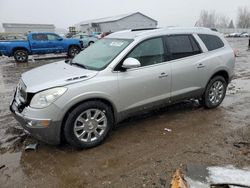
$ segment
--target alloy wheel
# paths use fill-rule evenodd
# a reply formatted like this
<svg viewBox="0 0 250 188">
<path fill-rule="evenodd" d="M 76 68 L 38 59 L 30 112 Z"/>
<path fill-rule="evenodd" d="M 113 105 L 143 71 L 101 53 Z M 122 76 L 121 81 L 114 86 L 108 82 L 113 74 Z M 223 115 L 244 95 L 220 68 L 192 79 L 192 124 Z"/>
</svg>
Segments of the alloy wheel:
<svg viewBox="0 0 250 188">
<path fill-rule="evenodd" d="M 209 100 L 213 105 L 217 105 L 216 104 L 220 103 L 223 98 L 225 88 L 222 82 L 218 80 L 216 81 L 212 84 L 212 85 L 209 90 Z"/>
<path fill-rule="evenodd" d="M 107 127 L 107 118 L 104 112 L 98 109 L 88 109 L 79 115 L 76 119 L 74 123 L 74 128 L 73 128 L 75 136 L 81 141 L 84 142 L 92 142 L 99 139 L 105 132 L 105 131 Z"/>
<path fill-rule="evenodd" d="M 18 51 L 16 54 L 16 59 L 21 62 L 24 61 L 25 61 L 26 57 L 26 54 L 22 51 Z"/>
<path fill-rule="evenodd" d="M 71 51 L 71 55 L 72 57 L 76 56 L 79 52 L 80 51 L 76 48 L 72 48 Z"/>
</svg>

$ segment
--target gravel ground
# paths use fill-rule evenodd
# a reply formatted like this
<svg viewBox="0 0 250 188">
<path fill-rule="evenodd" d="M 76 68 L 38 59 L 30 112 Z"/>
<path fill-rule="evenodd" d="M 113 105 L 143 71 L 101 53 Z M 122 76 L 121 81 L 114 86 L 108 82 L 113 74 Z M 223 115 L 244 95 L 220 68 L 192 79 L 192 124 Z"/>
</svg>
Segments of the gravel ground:
<svg viewBox="0 0 250 188">
<path fill-rule="evenodd" d="M 0 57 L 0 174 L 0 187 L 126 187 L 168 187 L 173 173 L 179 167 L 183 168 L 188 164 L 211 166 L 233 165 L 237 167 L 250 167 L 250 62 L 250 51 L 247 51 L 248 39 L 229 39 L 230 44 L 238 51 L 238 55 L 235 70 L 236 74 L 235 78 L 229 86 L 226 98 L 219 108 L 212 110 L 206 110 L 202 108 L 194 101 L 188 101 L 130 119 L 118 125 L 103 145 L 87 150 L 76 150 L 65 144 L 60 146 L 49 146 L 40 142 L 37 151 L 24 152 L 24 146 L 37 141 L 26 135 L 11 115 L 8 108 L 15 87 L 22 72 L 41 65 L 63 59 L 65 57 L 57 57 L 53 59 L 32 60 L 24 64 L 16 64 L 12 59 Z M 165 128 L 172 129 L 170 133 Z"/>
</svg>

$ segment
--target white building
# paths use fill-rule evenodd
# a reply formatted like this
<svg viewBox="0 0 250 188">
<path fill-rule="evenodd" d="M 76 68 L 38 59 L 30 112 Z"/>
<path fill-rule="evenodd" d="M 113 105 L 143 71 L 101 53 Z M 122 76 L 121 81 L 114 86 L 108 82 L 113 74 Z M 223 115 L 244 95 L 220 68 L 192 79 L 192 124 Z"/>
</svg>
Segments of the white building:
<svg viewBox="0 0 250 188">
<path fill-rule="evenodd" d="M 22 34 L 30 32 L 55 32 L 55 26 L 52 24 L 32 24 L 14 23 L 4 23 L 2 24 L 4 31 L 4 32 L 9 33 L 18 33 Z"/>
<path fill-rule="evenodd" d="M 95 32 L 114 32 L 122 30 L 131 29 L 149 28 L 153 28 L 157 27 L 157 21 L 139 12 L 135 12 L 137 13 L 126 14 L 103 18 L 91 20 L 84 21 L 77 24 L 74 26 L 78 29 L 77 30 L 88 33 Z"/>
</svg>

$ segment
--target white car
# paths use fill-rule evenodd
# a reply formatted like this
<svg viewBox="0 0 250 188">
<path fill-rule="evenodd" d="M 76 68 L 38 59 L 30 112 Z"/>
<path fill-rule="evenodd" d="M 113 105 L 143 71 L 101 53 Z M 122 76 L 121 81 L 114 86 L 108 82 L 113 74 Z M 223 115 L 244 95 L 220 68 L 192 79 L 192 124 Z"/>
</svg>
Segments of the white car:
<svg viewBox="0 0 250 188">
<path fill-rule="evenodd" d="M 249 37 L 250 35 L 249 33 L 245 32 L 244 32 L 240 34 L 240 37 Z"/>
<path fill-rule="evenodd" d="M 227 36 L 230 37 L 240 37 L 241 33 L 235 32 L 236 33 L 231 33 Z"/>
</svg>

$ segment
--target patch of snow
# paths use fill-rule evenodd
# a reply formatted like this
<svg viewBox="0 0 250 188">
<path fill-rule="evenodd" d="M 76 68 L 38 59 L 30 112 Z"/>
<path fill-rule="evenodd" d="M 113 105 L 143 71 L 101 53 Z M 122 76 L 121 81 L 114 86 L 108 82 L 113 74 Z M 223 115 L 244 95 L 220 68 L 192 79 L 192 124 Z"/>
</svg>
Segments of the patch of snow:
<svg viewBox="0 0 250 188">
<path fill-rule="evenodd" d="M 250 172 L 249 170 L 245 170 L 237 169 L 231 166 L 227 166 L 229 167 L 209 167 L 207 168 L 209 173 L 208 182 L 211 184 L 235 184 L 239 185 L 250 186 Z"/>
</svg>

